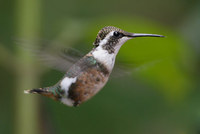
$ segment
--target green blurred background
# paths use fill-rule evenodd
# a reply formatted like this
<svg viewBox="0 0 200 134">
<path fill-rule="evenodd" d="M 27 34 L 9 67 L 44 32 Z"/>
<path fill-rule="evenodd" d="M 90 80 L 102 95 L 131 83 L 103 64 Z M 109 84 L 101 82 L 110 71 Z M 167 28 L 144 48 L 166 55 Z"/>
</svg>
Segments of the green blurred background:
<svg viewBox="0 0 200 134">
<path fill-rule="evenodd" d="M 0 0 L 0 7 L 0 87 L 1 92 L 0 97 L 0 134 L 81 134 L 146 134 L 200 134 L 200 75 L 199 71 L 200 65 L 200 14 L 200 1 L 196 0 L 170 0 L 166 1 L 156 0 L 125 0 L 121 1 L 111 0 L 102 0 L 98 1 L 90 0 L 70 0 Z M 145 33 L 155 33 L 167 36 L 166 38 L 138 38 L 127 42 L 121 49 L 117 57 L 117 62 L 127 64 L 131 70 L 131 74 L 114 78 L 109 81 L 102 91 L 89 101 L 76 108 L 71 108 L 47 98 L 35 95 L 25 95 L 22 90 L 37 87 L 43 87 L 55 84 L 64 74 L 44 66 L 37 58 L 33 56 L 27 51 L 17 45 L 15 41 L 17 39 L 32 41 L 39 39 L 59 42 L 68 46 L 74 46 L 84 53 L 92 49 L 92 44 L 95 39 L 97 32 L 103 27 L 109 25 L 115 26 L 130 32 Z M 27 46 L 31 47 L 37 44 L 31 43 Z"/>
</svg>

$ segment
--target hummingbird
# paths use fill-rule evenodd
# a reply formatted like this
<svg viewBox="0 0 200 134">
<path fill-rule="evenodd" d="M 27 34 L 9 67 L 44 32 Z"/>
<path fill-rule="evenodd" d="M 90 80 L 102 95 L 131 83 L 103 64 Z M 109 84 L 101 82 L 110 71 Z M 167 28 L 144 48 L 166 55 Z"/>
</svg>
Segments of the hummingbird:
<svg viewBox="0 0 200 134">
<path fill-rule="evenodd" d="M 79 60 L 75 64 L 70 67 L 61 80 L 54 85 L 49 87 L 30 89 L 32 90 L 25 90 L 24 93 L 31 93 L 43 95 L 53 99 L 59 101 L 68 106 L 74 106 L 74 107 L 78 106 L 84 102 L 88 100 L 100 91 L 104 87 L 108 80 L 113 69 L 115 62 L 116 57 L 122 45 L 127 41 L 134 38 L 139 37 L 165 37 L 162 35 L 153 34 L 137 33 L 130 33 L 118 28 L 111 26 L 106 26 L 99 31 L 97 35 L 96 39 L 93 44 L 93 49 Z"/>
</svg>

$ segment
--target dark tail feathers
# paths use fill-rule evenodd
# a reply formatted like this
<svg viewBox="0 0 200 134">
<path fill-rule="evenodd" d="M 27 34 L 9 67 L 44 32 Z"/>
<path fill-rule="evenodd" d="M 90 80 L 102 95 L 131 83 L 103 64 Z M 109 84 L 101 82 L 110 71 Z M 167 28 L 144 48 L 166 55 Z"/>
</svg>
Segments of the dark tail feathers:
<svg viewBox="0 0 200 134">
<path fill-rule="evenodd" d="M 34 94 L 40 94 L 44 96 L 46 96 L 55 100 L 59 100 L 60 96 L 56 95 L 58 94 L 52 94 L 54 93 L 48 90 L 45 89 L 47 88 L 39 88 L 37 89 L 25 90 L 24 93 L 27 94 L 33 93 Z"/>
<path fill-rule="evenodd" d="M 29 94 L 29 93 L 33 93 L 38 94 L 47 93 L 47 91 L 42 88 L 38 88 L 38 89 L 24 90 L 24 93 Z"/>
</svg>

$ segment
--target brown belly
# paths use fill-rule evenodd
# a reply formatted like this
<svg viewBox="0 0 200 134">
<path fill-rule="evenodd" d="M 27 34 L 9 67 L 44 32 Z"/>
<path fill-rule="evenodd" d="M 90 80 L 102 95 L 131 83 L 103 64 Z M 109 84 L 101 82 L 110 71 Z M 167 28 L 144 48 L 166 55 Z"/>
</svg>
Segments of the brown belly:
<svg viewBox="0 0 200 134">
<path fill-rule="evenodd" d="M 106 76 L 100 71 L 95 70 L 97 69 L 90 69 L 87 71 L 83 72 L 78 76 L 77 81 L 70 86 L 68 93 L 68 97 L 74 101 L 74 106 L 76 106 L 84 102 L 89 99 L 97 93 L 106 83 L 108 79 L 108 76 Z"/>
</svg>

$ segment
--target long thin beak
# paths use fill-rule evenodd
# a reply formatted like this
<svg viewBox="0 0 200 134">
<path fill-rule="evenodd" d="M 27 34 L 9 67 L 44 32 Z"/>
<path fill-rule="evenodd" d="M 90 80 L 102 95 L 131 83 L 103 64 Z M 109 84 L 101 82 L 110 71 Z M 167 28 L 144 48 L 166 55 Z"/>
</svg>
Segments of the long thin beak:
<svg viewBox="0 0 200 134">
<path fill-rule="evenodd" d="M 164 37 L 166 36 L 154 34 L 138 33 L 128 33 L 126 36 L 134 38 L 137 37 Z"/>
</svg>

